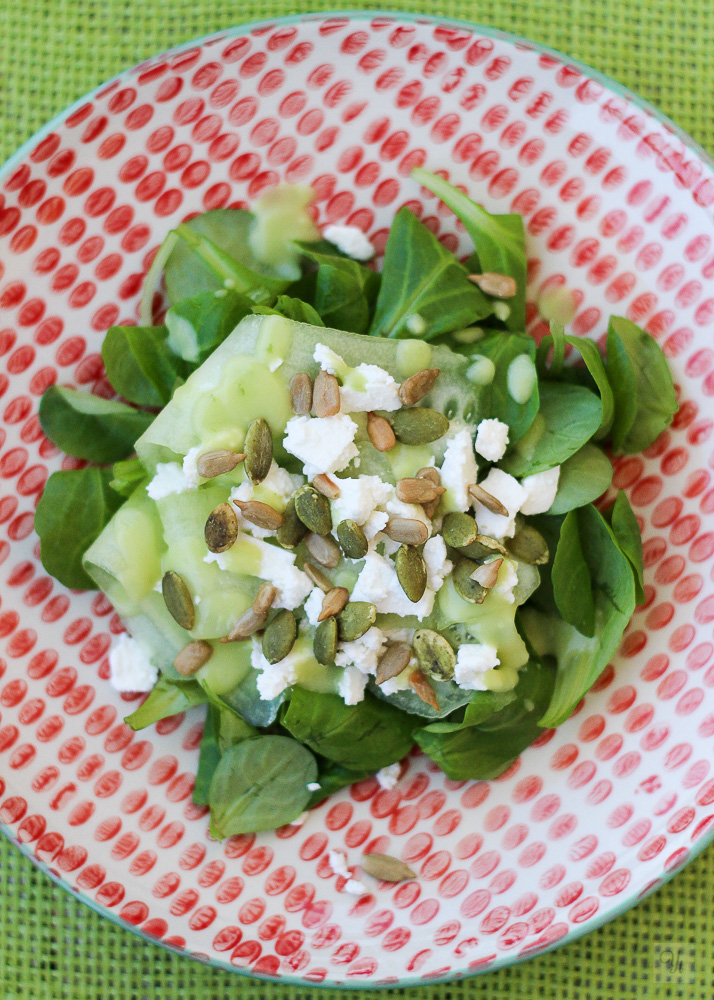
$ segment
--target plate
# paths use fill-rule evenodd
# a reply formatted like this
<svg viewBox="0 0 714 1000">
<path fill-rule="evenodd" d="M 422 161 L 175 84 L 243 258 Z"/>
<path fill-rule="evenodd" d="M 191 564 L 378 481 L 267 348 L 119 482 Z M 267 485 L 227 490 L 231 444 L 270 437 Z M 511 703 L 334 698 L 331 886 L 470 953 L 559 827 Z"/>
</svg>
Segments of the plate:
<svg viewBox="0 0 714 1000">
<path fill-rule="evenodd" d="M 52 122 L 7 164 L 0 175 L 0 482 L 0 818 L 5 833 L 52 878 L 108 918 L 166 946 L 223 967 L 293 982 L 382 985 L 453 979 L 504 966 L 573 939 L 619 914 L 660 885 L 714 837 L 714 642 L 714 505 L 713 462 L 714 175 L 705 154 L 652 109 L 586 68 L 510 36 L 459 22 L 363 14 L 285 19 L 236 28 L 156 57 L 107 84 Z M 55 381 L 107 394 L 100 353 L 103 332 L 112 324 L 136 320 L 139 291 L 152 255 L 168 230 L 191 212 L 249 203 L 277 181 L 309 183 L 315 190 L 320 222 L 358 224 L 381 249 L 395 211 L 405 202 L 454 250 L 467 250 L 453 216 L 408 178 L 413 165 L 445 172 L 493 210 L 522 212 L 527 224 L 531 299 L 547 287 L 565 283 L 578 297 L 574 332 L 600 339 L 611 312 L 629 316 L 656 337 L 671 361 L 682 405 L 674 424 L 644 455 L 617 459 L 614 483 L 626 489 L 643 527 L 647 602 L 634 616 L 617 656 L 568 723 L 542 736 L 497 782 L 452 782 L 422 756 L 411 756 L 397 789 L 385 791 L 371 778 L 321 805 L 303 826 L 213 842 L 204 810 L 191 805 L 191 789 L 202 725 L 200 714 L 176 717 L 135 735 L 121 721 L 132 705 L 108 685 L 107 647 L 122 625 L 103 596 L 68 592 L 42 572 L 33 527 L 34 506 L 50 471 L 74 466 L 42 436 L 36 412 L 41 392 Z M 333 875 L 326 857 L 330 848 L 344 849 L 353 865 L 367 849 L 401 856 L 417 870 L 419 879 L 356 899 Z M 531 333 L 543 332 L 531 310 Z"/>
</svg>

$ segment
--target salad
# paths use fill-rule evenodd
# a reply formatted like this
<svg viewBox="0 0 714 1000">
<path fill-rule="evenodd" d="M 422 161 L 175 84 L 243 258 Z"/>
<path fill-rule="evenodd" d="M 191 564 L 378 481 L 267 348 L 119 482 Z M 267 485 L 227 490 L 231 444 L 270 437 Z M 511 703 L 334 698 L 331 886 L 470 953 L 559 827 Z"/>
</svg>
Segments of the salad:
<svg viewBox="0 0 714 1000">
<path fill-rule="evenodd" d="M 263 196 L 252 209 L 220 209 L 195 216 L 170 232 L 146 274 L 138 326 L 112 327 L 101 348 L 107 377 L 122 402 L 54 385 L 41 398 L 40 419 L 44 433 L 81 466 L 51 475 L 35 515 L 45 569 L 70 588 L 101 588 L 127 626 L 110 651 L 111 681 L 119 691 L 150 692 L 126 721 L 135 731 L 200 705 L 206 714 L 193 797 L 209 809 L 215 838 L 299 822 L 305 811 L 339 788 L 376 773 L 387 788 L 399 775 L 399 762 L 416 745 L 454 780 L 495 778 L 543 731 L 566 721 L 607 664 L 643 594 L 641 530 L 624 492 L 613 494 L 611 454 L 642 452 L 669 425 L 678 407 L 670 371 L 657 342 L 628 319 L 611 317 L 604 356 L 593 341 L 565 334 L 558 295 L 540 304 L 551 329 L 538 346 L 526 332 L 526 250 L 521 216 L 491 214 L 443 178 L 417 168 L 413 179 L 455 213 L 476 249 L 460 261 L 407 206 L 396 212 L 379 273 L 370 262 L 375 252 L 362 232 L 348 225 L 315 229 L 308 188 L 282 186 Z"/>
</svg>

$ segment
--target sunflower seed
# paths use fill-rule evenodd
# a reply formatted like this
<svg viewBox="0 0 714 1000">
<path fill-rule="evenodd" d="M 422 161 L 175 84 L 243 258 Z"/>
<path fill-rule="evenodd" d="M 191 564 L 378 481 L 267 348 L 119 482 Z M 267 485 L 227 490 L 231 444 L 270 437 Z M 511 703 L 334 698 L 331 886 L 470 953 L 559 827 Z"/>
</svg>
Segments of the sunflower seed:
<svg viewBox="0 0 714 1000">
<path fill-rule="evenodd" d="M 315 630 L 313 641 L 313 650 L 315 657 L 320 664 L 325 665 L 334 665 L 337 648 L 337 641 L 338 627 L 335 617 L 329 617 L 320 622 Z"/>
<path fill-rule="evenodd" d="M 380 685 L 390 679 L 399 675 L 408 665 L 412 656 L 411 647 L 405 642 L 398 641 L 389 645 L 379 660 L 375 678 L 375 682 Z"/>
<path fill-rule="evenodd" d="M 395 434 L 389 422 L 384 418 L 370 411 L 367 417 L 367 432 L 373 446 L 380 452 L 386 452 L 392 449 L 396 443 L 396 439 Z"/>
<path fill-rule="evenodd" d="M 312 481 L 312 486 L 329 499 L 335 499 L 339 497 L 341 493 L 339 485 L 325 474 L 318 474 Z"/>
<path fill-rule="evenodd" d="M 330 535 L 319 535 L 309 531 L 305 537 L 305 545 L 308 552 L 318 563 L 327 568 L 333 569 L 338 565 L 340 558 L 340 551 L 338 546 Z"/>
<path fill-rule="evenodd" d="M 303 485 L 293 495 L 296 513 L 308 530 L 322 536 L 329 534 L 332 528 L 332 517 L 329 503 L 327 499 L 310 485 Z"/>
<path fill-rule="evenodd" d="M 368 602 L 357 601 L 348 603 L 344 609 L 336 616 L 338 625 L 339 638 L 346 642 L 356 640 L 366 633 L 375 623 L 376 619 L 376 606 Z"/>
<path fill-rule="evenodd" d="M 334 586 L 329 578 L 310 562 L 305 562 L 302 569 L 313 583 L 326 593 Z"/>
<path fill-rule="evenodd" d="M 390 422 L 397 440 L 404 444 L 411 445 L 424 445 L 442 437 L 449 430 L 449 421 L 445 415 L 433 409 L 423 407 L 399 410 L 390 414 Z"/>
<path fill-rule="evenodd" d="M 514 296 L 517 291 L 517 284 L 514 278 L 502 274 L 491 272 L 486 272 L 482 274 L 475 274 L 469 275 L 469 280 L 475 284 L 486 294 L 498 298 L 509 298 Z"/>
<path fill-rule="evenodd" d="M 508 508 L 495 497 L 486 491 L 478 484 L 473 484 L 468 487 L 468 491 L 474 499 L 492 513 L 506 517 L 510 516 Z"/>
<path fill-rule="evenodd" d="M 190 631 L 195 625 L 195 609 L 190 592 L 183 578 L 176 572 L 169 570 L 164 575 L 162 579 L 162 595 L 167 609 L 177 623 L 183 628 Z"/>
<path fill-rule="evenodd" d="M 416 631 L 413 638 L 413 649 L 422 671 L 435 680 L 446 681 L 453 679 L 456 660 L 456 654 L 447 640 L 437 632 L 430 629 L 423 628 Z"/>
<path fill-rule="evenodd" d="M 493 588 L 497 581 L 500 568 L 503 562 L 502 557 L 495 560 L 478 566 L 471 574 L 471 579 L 487 590 Z"/>
<path fill-rule="evenodd" d="M 345 607 L 349 599 L 349 591 L 343 587 L 334 587 L 326 593 L 322 603 L 321 611 L 318 617 L 318 622 L 322 622 L 327 618 L 339 614 Z"/>
<path fill-rule="evenodd" d="M 240 617 L 235 623 L 229 632 L 228 635 L 220 640 L 222 643 L 245 640 L 264 627 L 267 619 L 267 611 L 256 611 L 253 607 L 249 607 Z"/>
<path fill-rule="evenodd" d="M 313 392 L 312 411 L 316 417 L 327 417 L 337 415 L 340 410 L 340 396 L 339 383 L 336 376 L 321 369 L 315 380 Z"/>
<path fill-rule="evenodd" d="M 535 528 L 523 522 L 518 528 L 514 537 L 505 541 L 506 546 L 511 555 L 518 560 L 533 565 L 545 565 L 549 560 L 549 551 L 548 546 L 544 538 Z"/>
<path fill-rule="evenodd" d="M 411 518 L 393 517 L 388 522 L 383 530 L 392 540 L 410 545 L 418 545 L 423 544 L 427 540 L 429 533 L 428 529 L 423 521 Z"/>
<path fill-rule="evenodd" d="M 421 670 L 415 670 L 409 677 L 409 684 L 420 699 L 431 706 L 435 711 L 439 711 L 440 709 L 436 693 L 434 689 L 426 676 Z"/>
<path fill-rule="evenodd" d="M 426 467 L 419 470 L 416 474 L 416 478 L 428 480 L 438 487 L 441 486 L 441 477 L 439 472 L 436 468 L 430 467 Z M 423 504 L 424 511 L 427 517 L 433 518 L 439 503 L 439 496 L 434 500 Z"/>
<path fill-rule="evenodd" d="M 466 557 L 457 562 L 452 575 L 453 585 L 458 595 L 464 600 L 473 604 L 482 604 L 487 594 L 487 589 L 476 580 L 473 576 L 479 565 Z"/>
<path fill-rule="evenodd" d="M 295 548 L 306 534 L 307 529 L 298 516 L 295 507 L 294 499 L 290 497 L 283 512 L 283 524 L 277 531 L 276 537 L 279 544 L 286 548 Z"/>
<path fill-rule="evenodd" d="M 397 552 L 395 558 L 395 567 L 397 576 L 404 592 L 411 602 L 416 603 L 423 597 L 426 588 L 427 574 L 425 561 L 420 551 L 413 546 L 403 544 Z"/>
<path fill-rule="evenodd" d="M 267 615 L 277 595 L 277 588 L 270 583 L 264 582 L 260 586 L 252 603 L 252 609 L 257 614 Z"/>
<path fill-rule="evenodd" d="M 477 561 L 481 561 L 497 553 L 506 556 L 509 554 L 507 550 L 502 543 L 491 537 L 486 535 L 478 534 L 473 542 L 459 548 L 461 553 L 470 559 Z"/>
<path fill-rule="evenodd" d="M 433 387 L 439 374 L 439 369 L 423 369 L 404 381 L 400 386 L 398 392 L 399 399 L 404 406 L 408 407 L 412 406 L 428 394 Z"/>
<path fill-rule="evenodd" d="M 197 472 L 202 478 L 209 479 L 231 472 L 238 464 L 246 458 L 245 453 L 237 453 L 227 449 L 206 452 L 198 456 L 196 464 Z"/>
<path fill-rule="evenodd" d="M 213 647 L 207 642 L 203 640 L 196 640 L 187 644 L 177 655 L 174 660 L 174 667 L 181 676 L 186 677 L 191 677 L 211 658 L 213 651 Z"/>
<path fill-rule="evenodd" d="M 290 652 L 297 636 L 297 622 L 292 612 L 287 609 L 282 609 L 276 613 L 264 631 L 262 641 L 262 652 L 269 663 L 274 664 L 285 658 Z"/>
<path fill-rule="evenodd" d="M 312 406 L 312 401 L 313 391 L 312 382 L 308 374 L 304 372 L 298 372 L 292 377 L 289 387 L 292 410 L 297 415 L 305 415 L 309 414 Z"/>
<path fill-rule="evenodd" d="M 204 538 L 209 551 L 218 553 L 226 551 L 232 547 L 238 537 L 239 529 L 236 513 L 230 503 L 225 502 L 218 505 L 211 513 L 206 521 L 204 529 Z"/>
<path fill-rule="evenodd" d="M 357 560 L 363 558 L 366 554 L 368 550 L 368 542 L 362 528 L 353 520 L 349 519 L 345 519 L 338 524 L 337 529 L 337 536 L 344 555 L 349 558 Z"/>
<path fill-rule="evenodd" d="M 478 528 L 473 517 L 467 513 L 451 512 L 445 516 L 442 527 L 443 538 L 447 545 L 458 548 L 469 545 L 475 541 L 478 536 Z"/>
<path fill-rule="evenodd" d="M 443 486 L 435 484 L 426 478 L 414 477 L 416 478 L 403 478 L 398 481 L 396 487 L 396 495 L 399 500 L 406 503 L 419 504 L 429 503 L 439 498 L 446 491 Z"/>
<path fill-rule="evenodd" d="M 254 485 L 263 481 L 267 476 L 271 466 L 273 457 L 273 447 L 272 434 L 269 425 L 265 419 L 259 418 L 251 423 L 247 432 L 244 445 L 246 457 L 245 462 L 245 468 L 247 476 Z"/>
<path fill-rule="evenodd" d="M 284 521 L 283 515 L 268 504 L 263 502 L 254 500 L 248 501 L 233 500 L 234 505 L 239 508 L 243 517 L 251 523 L 261 528 L 269 530 L 276 530 L 282 526 Z"/>
<path fill-rule="evenodd" d="M 365 873 L 376 879 L 387 882 L 396 883 L 416 878 L 416 873 L 404 862 L 396 858 L 384 854 L 370 853 L 362 856 L 360 864 Z"/>
</svg>

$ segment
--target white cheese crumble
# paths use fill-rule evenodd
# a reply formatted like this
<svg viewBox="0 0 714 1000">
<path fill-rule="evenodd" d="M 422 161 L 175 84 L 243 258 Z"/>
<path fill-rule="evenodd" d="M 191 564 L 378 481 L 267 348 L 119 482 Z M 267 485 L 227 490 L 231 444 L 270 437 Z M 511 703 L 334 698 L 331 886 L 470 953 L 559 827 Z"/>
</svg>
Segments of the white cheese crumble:
<svg viewBox="0 0 714 1000">
<path fill-rule="evenodd" d="M 259 696 L 264 700 L 271 700 L 279 695 L 288 687 L 295 683 L 297 679 L 297 666 L 300 660 L 300 655 L 296 652 L 294 647 L 288 655 L 275 664 L 271 664 L 263 654 L 260 640 L 253 637 L 251 649 L 251 666 L 259 672 L 256 681 Z"/>
<path fill-rule="evenodd" d="M 345 668 L 338 681 L 338 694 L 342 698 L 346 705 L 356 705 L 364 699 L 364 693 L 367 680 L 367 675 L 364 674 L 354 666 L 350 666 Z"/>
<path fill-rule="evenodd" d="M 328 855 L 328 861 L 333 873 L 338 876 L 350 879 L 351 873 L 347 865 L 347 858 L 344 852 L 332 849 Z"/>
<path fill-rule="evenodd" d="M 393 613 L 403 616 L 414 615 L 421 621 L 432 612 L 436 592 L 427 587 L 419 602 L 412 603 L 404 592 L 398 580 L 393 563 L 372 548 L 366 555 L 363 568 L 352 591 L 351 601 L 365 601 L 375 604 L 378 613 Z"/>
<path fill-rule="evenodd" d="M 391 790 L 395 788 L 398 783 L 400 777 L 401 767 L 400 762 L 395 763 L 385 767 L 378 771 L 376 776 L 381 788 L 387 790 Z"/>
<path fill-rule="evenodd" d="M 452 509 L 462 512 L 467 511 L 472 502 L 472 498 L 468 491 L 468 487 L 476 482 L 478 468 L 475 456 L 471 435 L 467 428 L 463 428 L 450 436 L 447 441 L 444 457 L 441 467 L 441 481 L 446 490 Z"/>
<path fill-rule="evenodd" d="M 453 564 L 447 557 L 446 546 L 442 535 L 434 535 L 423 545 L 423 554 L 427 571 L 427 586 L 437 592 L 441 587 L 446 576 L 450 574 L 453 568 Z"/>
<path fill-rule="evenodd" d="M 291 826 L 301 826 L 305 823 L 309 816 L 309 811 L 305 811 L 288 824 Z"/>
<path fill-rule="evenodd" d="M 158 677 L 158 670 L 151 662 L 140 645 L 126 633 L 122 633 L 112 645 L 109 652 L 110 678 L 111 685 L 119 692 L 143 692 L 150 691 L 154 686 Z"/>
<path fill-rule="evenodd" d="M 372 410 L 392 411 L 401 408 L 401 402 L 398 395 L 399 384 L 386 370 L 376 365 L 363 363 L 354 368 L 349 367 L 342 357 L 321 342 L 315 346 L 313 358 L 326 372 L 340 376 L 343 383 L 340 389 L 341 413 L 364 412 Z"/>
<path fill-rule="evenodd" d="M 345 255 L 360 261 L 368 261 L 373 257 L 375 252 L 373 246 L 363 231 L 356 226 L 333 224 L 325 227 L 322 234 L 325 239 L 332 243 Z"/>
<path fill-rule="evenodd" d="M 515 478 L 509 475 L 502 470 L 494 468 L 489 473 L 485 480 L 480 484 L 484 490 L 500 501 L 509 511 L 508 517 L 490 512 L 480 504 L 476 504 L 475 514 L 478 527 L 481 533 L 499 539 L 506 537 L 513 537 L 515 533 L 515 518 L 527 496 L 527 492 Z"/>
<path fill-rule="evenodd" d="M 362 896 L 368 893 L 368 889 L 358 880 L 354 878 L 349 878 L 344 887 L 347 892 L 354 895 Z"/>
<path fill-rule="evenodd" d="M 354 441 L 359 426 L 347 415 L 342 413 L 330 417 L 316 418 L 304 415 L 291 418 L 287 424 L 283 445 L 286 451 L 298 458 L 304 465 L 304 472 L 309 480 L 321 473 L 330 474 L 343 470 L 359 453 Z"/>
<path fill-rule="evenodd" d="M 509 440 L 509 428 L 507 424 L 497 419 L 486 419 L 479 422 L 475 443 L 475 451 L 489 462 L 498 462 L 504 456 Z"/>
<path fill-rule="evenodd" d="M 306 786 L 307 790 L 311 792 L 319 791 L 321 787 L 320 782 L 308 782 Z"/>
<path fill-rule="evenodd" d="M 182 467 L 183 474 L 189 483 L 197 486 L 205 480 L 198 474 L 197 463 L 197 459 L 204 449 L 200 445 L 194 447 L 189 450 L 183 460 Z"/>
<path fill-rule="evenodd" d="M 348 668 L 355 667 L 364 675 L 376 675 L 377 666 L 387 640 L 384 634 L 379 628 L 372 626 L 364 635 L 355 640 L 340 643 L 335 658 L 335 665 Z"/>
<path fill-rule="evenodd" d="M 393 494 L 393 489 L 390 484 L 383 482 L 378 476 L 370 475 L 361 475 L 357 478 L 345 478 L 339 480 L 340 496 L 332 501 L 333 524 L 337 524 L 346 519 L 354 520 L 358 525 L 364 525 L 378 506 L 383 505 Z"/>
<path fill-rule="evenodd" d="M 261 554 L 260 564 L 254 575 L 273 584 L 277 590 L 274 606 L 293 610 L 303 604 L 313 588 L 313 584 L 309 577 L 295 566 L 295 554 L 254 537 L 250 542 Z M 220 553 L 208 552 L 202 561 L 206 563 L 215 562 L 221 570 L 229 571 L 228 553 Z"/>
<path fill-rule="evenodd" d="M 157 501 L 169 496 L 183 493 L 197 488 L 197 484 L 188 479 L 181 466 L 176 461 L 167 463 L 157 463 L 156 473 L 146 488 L 148 496 L 153 500 Z"/>
<path fill-rule="evenodd" d="M 500 663 L 496 647 L 486 644 L 470 643 L 459 646 L 455 668 L 454 679 L 461 688 L 467 690 L 488 690 L 483 681 L 483 674 L 497 667 Z"/>
<path fill-rule="evenodd" d="M 256 489 L 258 489 L 260 499 L 264 494 L 264 490 L 275 494 L 285 505 L 297 487 L 302 485 L 302 477 L 292 476 L 273 460 L 267 476 L 257 487 L 249 480 L 231 490 L 230 499 L 248 502 L 256 499 Z M 244 518 L 239 508 L 235 507 L 235 511 L 240 529 L 260 539 L 274 536 L 276 532 L 271 529 L 261 528 Z"/>
<path fill-rule="evenodd" d="M 560 472 L 560 465 L 553 468 L 521 479 L 521 485 L 526 491 L 527 497 L 521 507 L 521 512 L 527 515 L 533 515 L 546 512 L 552 505 L 557 494 Z"/>
<path fill-rule="evenodd" d="M 304 604 L 304 609 L 307 620 L 311 626 L 316 627 L 318 624 L 318 619 L 322 609 L 322 606 L 325 595 L 319 587 L 314 587 Z"/>
<path fill-rule="evenodd" d="M 366 539 L 370 541 L 383 530 L 389 519 L 389 515 L 384 511 L 374 510 L 362 526 Z"/>
<path fill-rule="evenodd" d="M 497 581 L 493 588 L 493 592 L 504 597 L 507 602 L 512 604 L 515 600 L 513 592 L 518 582 L 518 578 L 516 565 L 510 559 L 503 559 L 499 572 Z"/>
</svg>

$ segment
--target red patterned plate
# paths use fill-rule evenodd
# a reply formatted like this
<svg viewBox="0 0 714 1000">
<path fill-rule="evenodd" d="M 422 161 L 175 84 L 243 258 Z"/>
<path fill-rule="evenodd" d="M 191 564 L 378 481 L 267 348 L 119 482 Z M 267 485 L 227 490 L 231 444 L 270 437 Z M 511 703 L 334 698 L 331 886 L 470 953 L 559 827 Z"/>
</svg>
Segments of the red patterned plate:
<svg viewBox="0 0 714 1000">
<path fill-rule="evenodd" d="M 714 642 L 714 494 L 713 471 L 714 176 L 707 156 L 657 113 L 587 69 L 524 42 L 463 23 L 361 14 L 290 19 L 237 28 L 157 57 L 114 80 L 55 120 L 15 156 L 0 174 L 0 483 L 0 820 L 7 835 L 54 879 L 111 919 L 167 946 L 229 968 L 307 983 L 403 984 L 461 977 L 514 962 L 593 929 L 652 891 L 713 838 Z M 405 202 L 452 248 L 466 246 L 452 216 L 408 178 L 413 165 L 445 171 L 496 211 L 518 211 L 527 219 L 531 297 L 563 282 L 577 293 L 576 333 L 600 339 L 613 310 L 642 324 L 663 345 L 680 387 L 681 408 L 674 424 L 645 455 L 618 459 L 614 482 L 627 489 L 645 538 L 646 605 L 638 609 L 615 660 L 568 724 L 547 732 L 496 782 L 450 782 L 424 757 L 412 756 L 397 789 L 386 791 L 372 778 L 322 804 L 303 826 L 211 842 L 205 812 L 190 803 L 202 722 L 198 714 L 166 721 L 135 735 L 121 721 L 131 706 L 108 685 L 107 649 L 120 624 L 103 596 L 67 592 L 43 573 L 33 528 L 33 508 L 50 470 L 74 465 L 43 437 L 36 418 L 39 396 L 54 381 L 107 393 L 99 351 L 103 332 L 113 323 L 135 320 L 142 278 L 166 231 L 191 212 L 249 202 L 279 180 L 312 184 L 322 222 L 356 223 L 382 248 L 393 213 Z M 344 849 L 352 866 L 366 849 L 401 856 L 417 870 L 419 879 L 396 887 L 379 884 L 363 899 L 347 894 L 326 859 L 332 848 Z"/>
</svg>

